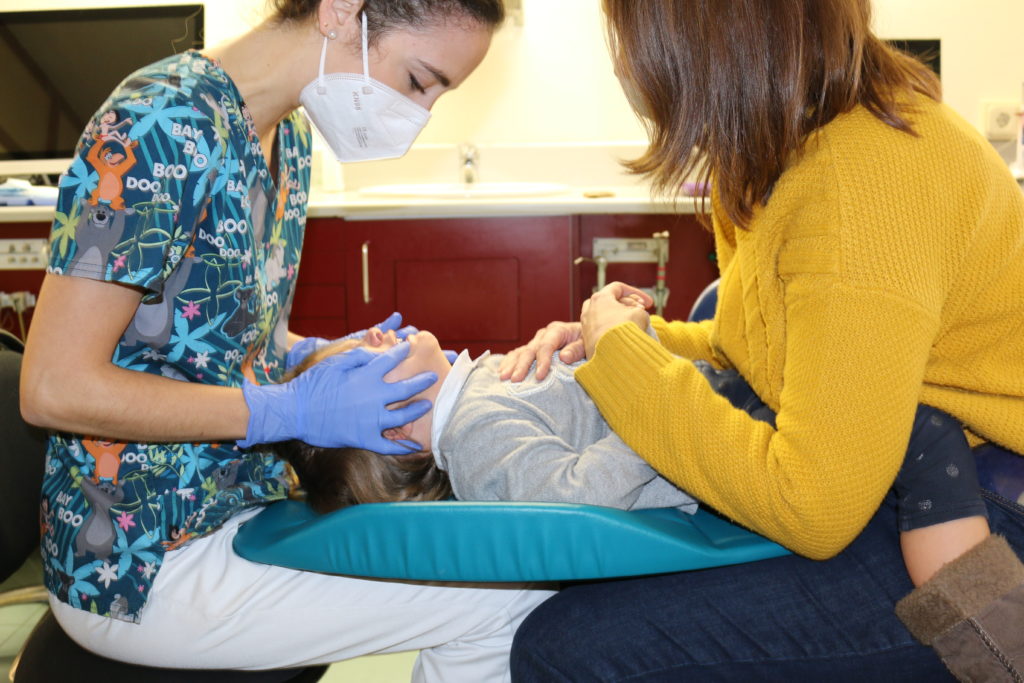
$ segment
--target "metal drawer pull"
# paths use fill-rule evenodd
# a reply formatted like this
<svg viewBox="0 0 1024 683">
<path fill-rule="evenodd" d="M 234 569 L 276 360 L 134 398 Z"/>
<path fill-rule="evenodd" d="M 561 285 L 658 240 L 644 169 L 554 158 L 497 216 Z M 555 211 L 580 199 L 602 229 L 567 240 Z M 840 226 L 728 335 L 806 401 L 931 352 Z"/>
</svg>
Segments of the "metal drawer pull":
<svg viewBox="0 0 1024 683">
<path fill-rule="evenodd" d="M 363 300 L 365 304 L 371 303 L 369 276 L 369 241 L 365 241 L 361 247 L 362 277 L 362 282 Z"/>
</svg>

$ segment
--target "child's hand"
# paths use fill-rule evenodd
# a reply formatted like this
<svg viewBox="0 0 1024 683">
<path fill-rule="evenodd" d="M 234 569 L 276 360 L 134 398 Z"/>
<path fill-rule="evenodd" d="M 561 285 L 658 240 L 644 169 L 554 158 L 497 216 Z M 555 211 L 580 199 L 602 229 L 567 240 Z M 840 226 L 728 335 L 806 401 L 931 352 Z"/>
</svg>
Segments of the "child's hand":
<svg viewBox="0 0 1024 683">
<path fill-rule="evenodd" d="M 650 321 L 646 309 L 653 304 L 653 299 L 641 290 L 620 282 L 614 282 L 604 287 L 584 302 L 581 315 L 582 333 L 587 358 L 593 358 L 598 340 L 610 329 L 624 322 L 633 322 L 642 330 L 646 330 Z"/>
<path fill-rule="evenodd" d="M 623 305 L 636 307 L 645 310 L 648 305 L 644 303 L 644 299 L 639 294 L 631 292 L 619 299 L 619 303 Z"/>
</svg>

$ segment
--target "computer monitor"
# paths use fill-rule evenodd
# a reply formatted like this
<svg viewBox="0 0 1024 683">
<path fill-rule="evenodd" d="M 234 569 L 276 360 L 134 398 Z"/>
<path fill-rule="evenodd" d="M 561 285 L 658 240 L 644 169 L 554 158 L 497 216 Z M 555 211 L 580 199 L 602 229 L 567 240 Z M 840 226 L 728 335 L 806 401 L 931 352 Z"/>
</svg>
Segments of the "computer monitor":
<svg viewBox="0 0 1024 683">
<path fill-rule="evenodd" d="M 930 68 L 941 78 L 941 39 L 901 39 L 895 38 L 887 41 L 898 49 L 916 57 Z"/>
<path fill-rule="evenodd" d="M 203 46 L 203 5 L 194 4 L 103 9 L 0 11 L 0 176 L 56 175 L 67 169 L 83 129 L 117 84 L 134 70 L 172 54 Z"/>
</svg>

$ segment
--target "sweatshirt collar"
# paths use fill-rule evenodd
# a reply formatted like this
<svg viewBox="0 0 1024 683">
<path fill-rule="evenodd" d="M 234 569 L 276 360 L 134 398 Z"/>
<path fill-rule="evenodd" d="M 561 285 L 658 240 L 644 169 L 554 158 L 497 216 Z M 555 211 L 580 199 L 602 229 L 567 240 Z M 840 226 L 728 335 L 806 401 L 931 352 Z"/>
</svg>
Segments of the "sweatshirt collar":
<svg viewBox="0 0 1024 683">
<path fill-rule="evenodd" d="M 438 448 L 440 437 L 454 408 L 456 402 L 468 377 L 478 364 L 491 354 L 487 350 L 476 359 L 471 359 L 468 350 L 463 350 L 454 362 L 448 375 L 445 379 L 434 402 L 431 432 L 431 438 L 432 450 L 435 460 L 439 467 L 443 465 Z"/>
</svg>

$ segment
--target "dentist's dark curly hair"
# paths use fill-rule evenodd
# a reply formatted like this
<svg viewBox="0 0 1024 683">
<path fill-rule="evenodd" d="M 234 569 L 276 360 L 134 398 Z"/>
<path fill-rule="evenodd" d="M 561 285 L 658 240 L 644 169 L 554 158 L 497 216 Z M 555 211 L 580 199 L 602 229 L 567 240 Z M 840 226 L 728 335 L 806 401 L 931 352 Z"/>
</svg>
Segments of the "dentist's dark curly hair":
<svg viewBox="0 0 1024 683">
<path fill-rule="evenodd" d="M 453 18 L 467 18 L 493 30 L 505 20 L 505 9 L 503 0 L 365 0 L 362 7 L 366 15 L 369 40 L 372 44 L 382 35 L 392 30 L 427 26 Z M 315 18 L 321 0 L 270 0 L 274 18 L 285 21 L 300 21 Z"/>
</svg>

